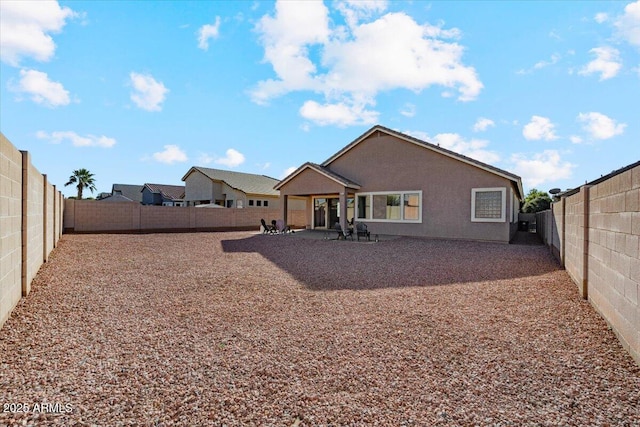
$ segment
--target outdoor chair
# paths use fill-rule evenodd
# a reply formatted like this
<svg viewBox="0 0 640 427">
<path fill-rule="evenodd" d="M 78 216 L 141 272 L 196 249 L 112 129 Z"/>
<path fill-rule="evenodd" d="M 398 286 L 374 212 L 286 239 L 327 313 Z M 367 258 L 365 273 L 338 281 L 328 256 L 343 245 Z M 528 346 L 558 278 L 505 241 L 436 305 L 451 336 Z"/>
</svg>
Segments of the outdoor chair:
<svg viewBox="0 0 640 427">
<path fill-rule="evenodd" d="M 290 227 L 291 226 L 285 225 L 285 224 L 284 220 L 280 219 L 276 221 L 275 225 L 278 232 L 282 234 L 293 232 L 292 231 Z"/>
<path fill-rule="evenodd" d="M 343 231 L 341 226 L 339 222 L 336 222 L 334 227 L 336 231 L 338 234 L 338 240 L 342 239 L 341 238 L 345 239 L 350 238 L 353 242 L 353 229 L 349 228 L 348 229 Z"/>
<path fill-rule="evenodd" d="M 356 226 L 356 231 L 357 239 L 359 242 L 361 235 L 364 239 L 366 237 L 367 241 L 370 241 L 370 233 L 367 228 L 367 225 L 363 223 L 357 223 Z"/>
<path fill-rule="evenodd" d="M 275 228 L 275 227 L 267 225 L 265 220 L 263 219 L 261 219 L 262 230 L 263 234 L 276 234 L 277 232 L 277 230 Z"/>
</svg>

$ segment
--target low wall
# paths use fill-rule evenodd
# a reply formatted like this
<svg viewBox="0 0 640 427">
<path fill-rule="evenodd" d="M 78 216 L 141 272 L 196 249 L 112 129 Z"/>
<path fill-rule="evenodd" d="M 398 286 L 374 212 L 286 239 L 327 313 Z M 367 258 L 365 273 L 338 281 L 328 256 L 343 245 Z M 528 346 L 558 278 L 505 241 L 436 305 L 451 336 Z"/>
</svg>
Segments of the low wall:
<svg viewBox="0 0 640 427">
<path fill-rule="evenodd" d="M 552 204 L 552 210 L 538 213 L 538 221 L 543 241 L 550 246 L 577 286 L 580 294 L 592 304 L 611 326 L 624 346 L 640 365 L 640 306 L 638 302 L 640 294 L 640 162 L 564 195 L 559 202 Z"/>
<path fill-rule="evenodd" d="M 258 230 L 260 226 L 260 220 L 264 219 L 269 223 L 274 219 L 278 219 L 280 212 L 278 208 L 221 208 L 145 206 L 135 202 L 112 202 L 108 203 L 96 201 L 65 199 L 65 205 L 64 226 L 65 232 L 78 232 L 82 233 L 103 232 L 130 232 L 187 231 L 248 230 L 254 229 Z M 300 210 L 290 210 L 288 214 L 289 225 L 296 227 L 304 227 L 305 221 L 305 212 Z"/>
<path fill-rule="evenodd" d="M 25 151 L 20 151 L 0 132 L 0 327 L 2 326 L 21 297 L 29 294 L 32 281 L 43 262 L 46 262 L 50 253 L 57 244 L 62 234 L 63 200 L 62 194 L 31 163 L 30 154 Z"/>
</svg>

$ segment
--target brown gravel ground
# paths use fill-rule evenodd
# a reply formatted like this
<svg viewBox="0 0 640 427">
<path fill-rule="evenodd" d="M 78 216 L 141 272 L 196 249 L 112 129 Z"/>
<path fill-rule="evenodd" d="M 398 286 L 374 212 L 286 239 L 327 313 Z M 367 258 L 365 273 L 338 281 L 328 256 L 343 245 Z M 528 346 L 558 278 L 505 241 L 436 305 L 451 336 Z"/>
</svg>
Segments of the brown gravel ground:
<svg viewBox="0 0 640 427">
<path fill-rule="evenodd" d="M 640 424 L 640 370 L 590 305 L 579 298 L 576 287 L 543 247 L 401 238 L 377 243 L 337 242 L 235 232 L 221 233 L 125 235 L 66 235 L 35 279 L 30 297 L 23 299 L 0 332 L 0 425 L 297 426 L 551 426 L 631 426 Z"/>
</svg>

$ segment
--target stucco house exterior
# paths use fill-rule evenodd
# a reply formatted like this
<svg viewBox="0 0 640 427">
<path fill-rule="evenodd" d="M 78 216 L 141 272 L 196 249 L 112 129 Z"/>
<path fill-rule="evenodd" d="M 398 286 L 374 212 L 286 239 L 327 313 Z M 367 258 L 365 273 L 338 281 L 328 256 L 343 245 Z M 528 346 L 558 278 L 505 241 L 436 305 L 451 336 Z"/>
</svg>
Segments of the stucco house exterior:
<svg viewBox="0 0 640 427">
<path fill-rule="evenodd" d="M 282 217 L 287 220 L 287 207 L 290 199 L 306 198 L 306 211 L 307 227 L 314 229 L 332 229 L 337 221 L 344 230 L 351 219 L 367 224 L 371 233 L 439 238 L 509 242 L 517 230 L 519 203 L 523 198 L 522 178 L 511 173 L 399 132 L 378 125 L 373 127 L 321 164 L 306 162 L 274 187 L 280 191 L 280 208 Z"/>
<path fill-rule="evenodd" d="M 185 187 L 183 186 L 145 183 L 142 189 L 142 204 L 145 205 L 168 206 L 183 206 L 184 204 L 183 197 L 184 199 Z"/>
<path fill-rule="evenodd" d="M 273 188 L 279 181 L 269 176 L 194 166 L 189 169 L 182 179 L 185 183 L 185 195 L 184 200 L 188 207 L 203 204 L 215 204 L 230 208 L 251 208 L 256 207 L 277 208 L 279 204 L 279 192 Z"/>
</svg>

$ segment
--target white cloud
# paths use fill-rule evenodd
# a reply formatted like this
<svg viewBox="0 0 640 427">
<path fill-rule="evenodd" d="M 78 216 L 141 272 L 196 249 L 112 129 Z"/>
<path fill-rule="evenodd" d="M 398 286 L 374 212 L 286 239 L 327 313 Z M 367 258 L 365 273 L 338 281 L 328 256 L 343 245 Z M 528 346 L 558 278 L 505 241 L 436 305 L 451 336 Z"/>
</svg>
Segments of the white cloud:
<svg viewBox="0 0 640 427">
<path fill-rule="evenodd" d="M 60 7 L 57 1 L 0 1 L 0 44 L 1 60 L 13 66 L 18 66 L 22 58 L 30 58 L 40 61 L 48 61 L 53 57 L 56 47 L 50 33 L 59 33 L 66 24 L 68 19 L 78 15 L 68 7 Z"/>
<path fill-rule="evenodd" d="M 633 3 L 629 3 L 625 8 L 625 13 L 616 19 L 614 23 L 619 36 L 625 40 L 630 44 L 640 47 L 640 0 Z"/>
<path fill-rule="evenodd" d="M 219 35 L 220 22 L 220 18 L 221 17 L 217 16 L 213 25 L 209 24 L 202 25 L 198 31 L 198 47 L 204 50 L 208 50 L 209 44 L 209 39 L 216 39 Z"/>
<path fill-rule="evenodd" d="M 91 134 L 84 136 L 79 135 L 75 132 L 71 131 L 56 131 L 49 133 L 43 131 L 39 131 L 35 134 L 37 138 L 47 140 L 51 143 L 55 144 L 59 144 L 66 140 L 70 141 L 74 147 L 95 147 L 112 148 L 116 143 L 116 139 L 104 136 L 96 136 Z"/>
<path fill-rule="evenodd" d="M 435 135 L 431 140 L 431 142 L 447 149 L 485 163 L 491 164 L 500 161 L 500 157 L 496 152 L 485 150 L 489 143 L 487 140 L 473 139 L 466 141 L 463 137 L 456 133 L 443 133 Z"/>
<path fill-rule="evenodd" d="M 616 123 L 616 121 L 603 114 L 596 112 L 590 112 L 586 113 L 580 113 L 576 119 L 584 124 L 583 129 L 590 134 L 592 138 L 601 140 L 608 139 L 623 133 L 625 128 L 627 125 L 624 123 Z"/>
<path fill-rule="evenodd" d="M 282 179 L 284 179 L 285 178 L 298 169 L 298 167 L 293 166 L 284 170 L 282 174 L 281 174 L 279 178 Z"/>
<path fill-rule="evenodd" d="M 463 47 L 451 39 L 459 38 L 460 32 L 456 29 L 446 30 L 438 26 L 417 23 L 413 18 L 403 13 L 388 13 L 376 19 L 371 17 L 384 12 L 387 2 L 369 2 L 347 1 L 337 3 L 337 8 L 345 17 L 348 26 L 331 26 L 328 9 L 320 2 L 296 2 L 278 1 L 274 16 L 264 15 L 256 27 L 265 50 L 264 60 L 272 65 L 277 78 L 260 81 L 251 92 L 252 101 L 260 104 L 294 91 L 306 91 L 322 94 L 324 100 L 307 100 L 299 112 L 306 112 L 309 120 L 319 119 L 322 123 L 344 125 L 369 123 L 370 118 L 379 114 L 371 109 L 379 92 L 397 89 L 407 89 L 417 92 L 434 85 L 446 87 L 448 92 L 457 91 L 459 101 L 475 100 L 483 87 L 474 68 L 462 64 Z M 350 115 L 359 118 L 346 120 L 326 119 L 338 108 L 344 110 Z"/>
<path fill-rule="evenodd" d="M 528 124 L 524 126 L 523 131 L 523 136 L 528 140 L 553 140 L 559 138 L 554 134 L 555 125 L 551 122 L 549 118 L 533 115 L 531 120 Z"/>
<path fill-rule="evenodd" d="M 473 127 L 473 131 L 476 132 L 481 132 L 485 131 L 490 127 L 495 127 L 495 122 L 492 120 L 487 118 L 481 117 L 477 119 L 477 120 Z"/>
<path fill-rule="evenodd" d="M 372 124 L 376 123 L 378 118 L 378 113 L 370 110 L 365 110 L 363 105 L 349 105 L 343 102 L 332 104 L 327 104 L 321 105 L 314 101 L 306 101 L 300 109 L 300 115 L 305 118 L 321 126 L 332 125 L 342 126 Z"/>
<path fill-rule="evenodd" d="M 406 103 L 402 109 L 401 108 L 400 114 L 406 117 L 414 117 L 416 113 L 416 108 L 414 104 L 408 103 L 407 104 Z"/>
<path fill-rule="evenodd" d="M 131 72 L 130 75 L 131 84 L 134 90 L 130 96 L 131 100 L 141 109 L 149 111 L 161 111 L 163 102 L 164 102 L 166 95 L 169 91 L 162 82 L 158 82 L 150 75 L 140 74 L 135 72 Z"/>
<path fill-rule="evenodd" d="M 605 22 L 609 20 L 609 17 L 607 13 L 602 12 L 595 14 L 594 19 L 595 21 L 600 24 Z"/>
<path fill-rule="evenodd" d="M 583 140 L 580 136 L 576 135 L 571 135 L 570 137 L 570 141 L 575 144 L 579 144 L 583 142 Z"/>
<path fill-rule="evenodd" d="M 164 145 L 164 151 L 153 153 L 152 158 L 158 162 L 162 163 L 171 164 L 177 162 L 184 162 L 188 160 L 186 153 L 176 145 Z"/>
<path fill-rule="evenodd" d="M 228 149 L 224 158 L 215 159 L 215 163 L 223 165 L 231 168 L 236 167 L 245 162 L 245 155 L 234 149 Z"/>
<path fill-rule="evenodd" d="M 17 85 L 10 84 L 10 90 L 20 93 L 28 94 L 34 102 L 50 107 L 55 107 L 67 105 L 70 103 L 69 91 L 65 90 L 61 83 L 50 80 L 46 73 L 34 70 L 26 70 L 24 69 L 20 71 L 20 80 Z"/>
<path fill-rule="evenodd" d="M 544 152 L 534 154 L 530 156 L 522 154 L 513 154 L 510 160 L 513 165 L 510 170 L 522 177 L 524 185 L 528 187 L 536 187 L 544 183 L 570 178 L 575 165 L 561 160 L 560 155 L 557 150 L 545 150 Z"/>
<path fill-rule="evenodd" d="M 583 67 L 578 73 L 582 75 L 590 75 L 596 73 L 600 73 L 600 81 L 601 81 L 615 77 L 621 69 L 622 65 L 620 58 L 619 51 L 613 47 L 603 46 L 605 47 L 592 48 L 589 52 L 596 55 L 596 58 Z"/>
</svg>

